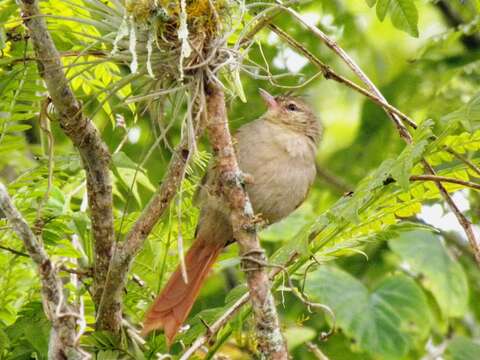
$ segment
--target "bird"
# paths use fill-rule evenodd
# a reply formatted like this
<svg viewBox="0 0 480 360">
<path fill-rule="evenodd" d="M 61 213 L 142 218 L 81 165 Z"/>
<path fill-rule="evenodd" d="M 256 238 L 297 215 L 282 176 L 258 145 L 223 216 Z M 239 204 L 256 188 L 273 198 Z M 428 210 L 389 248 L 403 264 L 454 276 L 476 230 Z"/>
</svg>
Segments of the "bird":
<svg viewBox="0 0 480 360">
<path fill-rule="evenodd" d="M 287 216 L 303 203 L 314 181 L 316 174 L 315 159 L 323 128 L 311 106 L 299 96 L 285 95 L 274 96 L 260 88 L 260 94 L 267 106 L 267 110 L 261 117 L 240 127 L 234 135 L 234 147 L 240 170 L 249 177 L 245 187 L 254 211 L 266 224 L 276 223 Z M 161 292 L 147 311 L 143 323 L 142 335 L 146 336 L 152 330 L 163 329 L 168 345 L 172 343 L 179 330 L 187 318 L 206 277 L 223 248 L 234 241 L 229 206 L 214 190 L 218 176 L 215 166 L 209 166 L 195 197 L 200 209 L 195 240 L 185 256 L 185 264 L 188 284 L 184 280 L 180 266 L 176 269 Z"/>
</svg>

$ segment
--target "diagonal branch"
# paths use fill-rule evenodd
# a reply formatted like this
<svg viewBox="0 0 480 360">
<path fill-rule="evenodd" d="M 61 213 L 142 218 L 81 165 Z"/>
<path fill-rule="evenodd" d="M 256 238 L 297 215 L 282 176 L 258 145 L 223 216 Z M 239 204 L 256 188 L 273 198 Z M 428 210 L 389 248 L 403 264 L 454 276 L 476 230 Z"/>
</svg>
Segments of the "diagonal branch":
<svg viewBox="0 0 480 360">
<path fill-rule="evenodd" d="M 107 295 L 102 297 L 97 314 L 97 326 L 100 328 L 106 328 L 116 332 L 120 329 L 122 317 L 122 300 L 123 290 L 126 284 L 129 269 L 136 255 L 142 247 L 146 239 L 177 193 L 181 183 L 184 177 L 191 151 L 191 144 L 189 144 L 188 136 L 184 135 L 179 146 L 173 155 L 162 183 L 127 235 L 125 241 L 117 246 L 112 259 L 105 285 L 105 294 Z"/>
<path fill-rule="evenodd" d="M 286 345 L 280 330 L 280 326 L 268 274 L 265 268 L 266 259 L 264 251 L 261 247 L 256 232 L 256 227 L 253 221 L 254 213 L 247 194 L 243 186 L 242 174 L 238 166 L 229 130 L 224 95 L 219 86 L 211 83 L 207 85 L 207 98 L 208 122 L 206 127 L 216 160 L 215 164 L 220 178 L 220 188 L 225 199 L 230 206 L 234 239 L 238 242 L 248 286 L 255 320 L 257 341 L 262 358 L 271 359 L 288 359 L 288 354 Z"/>
<path fill-rule="evenodd" d="M 192 356 L 205 344 L 215 335 L 219 332 L 224 325 L 236 314 L 239 309 L 249 302 L 250 298 L 249 293 L 246 293 L 241 297 L 232 305 L 225 311 L 223 315 L 212 324 L 209 324 L 208 329 L 208 333 L 205 335 L 198 336 L 194 342 L 190 346 L 182 355 L 178 360 L 187 360 Z"/>
<path fill-rule="evenodd" d="M 307 23 L 297 11 L 287 7 L 283 6 L 281 7 L 327 45 L 332 51 L 336 53 L 369 89 L 375 95 L 386 102 L 385 98 L 374 84 L 355 62 L 333 39 L 329 38 L 326 34 L 316 27 Z M 434 181 L 440 193 L 449 206 L 451 210 L 455 215 L 459 223 L 464 230 L 478 264 L 480 265 L 480 240 L 474 230 L 472 224 L 459 209 L 448 192 L 440 181 Z M 411 143 L 413 139 L 407 128 L 403 124 L 398 115 L 392 111 L 386 110 L 388 115 L 395 125 L 400 136 L 407 144 Z M 437 176 L 434 168 L 423 158 L 422 163 L 427 175 Z M 281 0 L 276 0 L 277 4 L 282 4 Z"/>
<path fill-rule="evenodd" d="M 337 73 L 328 65 L 321 61 L 304 46 L 284 31 L 274 24 L 270 24 L 267 26 L 294 49 L 298 51 L 306 57 L 311 63 L 319 68 L 326 80 L 333 80 L 339 83 L 343 84 L 365 96 L 378 105 L 385 109 L 385 111 L 390 112 L 399 117 L 410 126 L 415 129 L 417 128 L 417 124 L 406 115 L 383 99 L 372 92 L 358 85 L 352 81 Z"/>
<path fill-rule="evenodd" d="M 83 353 L 78 347 L 76 341 L 77 335 L 75 329 L 77 315 L 67 303 L 63 293 L 63 284 L 57 269 L 48 256 L 41 242 L 39 242 L 25 220 L 15 207 L 4 185 L 0 183 L 0 207 L 11 226 L 13 230 L 23 242 L 29 256 L 36 264 L 42 284 L 42 296 L 45 312 L 52 324 L 49 347 L 49 358 L 54 359 L 79 359 L 83 358 Z"/>
<path fill-rule="evenodd" d="M 128 273 L 135 257 L 141 249 L 145 241 L 157 223 L 169 206 L 172 200 L 177 194 L 185 175 L 188 164 L 195 147 L 196 140 L 202 134 L 204 129 L 203 125 L 202 112 L 205 107 L 204 101 L 192 101 L 192 108 L 188 105 L 189 110 L 195 113 L 191 120 L 191 128 L 182 133 L 181 140 L 172 156 L 161 184 L 128 233 L 124 241 L 116 246 L 109 268 L 105 284 L 105 295 L 101 299 L 97 314 L 97 327 L 110 329 L 115 332 L 119 332 L 122 322 L 122 300 L 123 292 L 127 282 Z M 200 81 L 199 80 L 193 93 L 198 93 Z"/>
<path fill-rule="evenodd" d="M 112 187 L 109 171 L 110 153 L 94 124 L 83 114 L 81 105 L 75 96 L 63 71 L 63 67 L 60 56 L 48 31 L 45 21 L 40 12 L 37 0 L 22 0 L 20 3 L 24 25 L 28 28 L 36 56 L 39 72 L 45 82 L 48 91 L 59 117 L 60 126 L 79 152 L 86 172 L 88 197 L 91 216 L 93 235 L 95 245 L 94 284 L 93 282 L 94 300 L 97 306 L 101 297 L 114 243 L 114 234 L 112 200 Z"/>
<path fill-rule="evenodd" d="M 345 179 L 342 178 L 333 173 L 324 166 L 317 162 L 316 164 L 317 177 L 329 185 L 338 192 L 344 194 L 353 191 L 354 187 L 346 182 Z"/>
<path fill-rule="evenodd" d="M 455 151 L 451 148 L 447 146 L 445 147 L 445 151 L 446 151 L 451 154 L 455 157 L 460 161 L 467 165 L 470 169 L 478 175 L 480 175 L 480 167 L 478 166 L 474 163 L 471 160 Z"/>
<path fill-rule="evenodd" d="M 0 245 L 0 249 L 11 253 L 17 256 L 25 257 L 29 257 L 29 255 L 23 252 L 13 249 L 12 248 Z"/>
<path fill-rule="evenodd" d="M 306 28 L 322 41 L 328 47 L 340 57 L 344 62 L 358 77 L 370 90 L 374 94 L 380 99 L 387 103 L 385 98 L 374 84 L 352 58 L 332 39 L 328 37 L 325 33 L 315 26 L 308 23 L 304 20 L 298 12 L 289 7 L 281 6 L 287 12 Z M 397 115 L 388 110 L 384 110 L 394 123 L 402 138 L 407 140 L 412 138 L 407 129 Z M 277 3 L 282 4 L 282 0 L 276 0 Z"/>
<path fill-rule="evenodd" d="M 410 177 L 410 181 L 424 181 L 443 182 L 456 184 L 471 188 L 476 190 L 480 190 L 480 184 L 474 182 L 461 180 L 459 179 L 449 177 L 434 175 L 413 175 L 411 176 Z"/>
</svg>

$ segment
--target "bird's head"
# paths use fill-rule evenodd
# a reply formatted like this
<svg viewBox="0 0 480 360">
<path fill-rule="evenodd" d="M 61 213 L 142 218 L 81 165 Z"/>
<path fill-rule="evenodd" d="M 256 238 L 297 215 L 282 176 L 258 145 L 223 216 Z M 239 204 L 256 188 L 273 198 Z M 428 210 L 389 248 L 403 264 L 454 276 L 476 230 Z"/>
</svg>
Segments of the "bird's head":
<svg viewBox="0 0 480 360">
<path fill-rule="evenodd" d="M 320 124 L 312 108 L 302 99 L 300 97 L 288 95 L 273 96 L 263 89 L 260 89 L 260 93 L 268 108 L 263 117 L 268 121 L 270 121 L 302 134 L 308 137 L 316 144 L 320 141 L 322 129 Z"/>
</svg>

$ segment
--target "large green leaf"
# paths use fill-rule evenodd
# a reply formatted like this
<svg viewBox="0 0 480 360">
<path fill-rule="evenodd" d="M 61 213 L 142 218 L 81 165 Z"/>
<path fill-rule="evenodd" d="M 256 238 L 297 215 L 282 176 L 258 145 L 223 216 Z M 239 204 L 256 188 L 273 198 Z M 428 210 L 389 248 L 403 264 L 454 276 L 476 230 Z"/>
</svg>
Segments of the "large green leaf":
<svg viewBox="0 0 480 360">
<path fill-rule="evenodd" d="M 309 327 L 301 326 L 293 326 L 288 328 L 284 331 L 284 335 L 286 339 L 288 346 L 289 350 L 292 350 L 297 347 L 303 345 L 308 341 L 314 340 L 316 334 L 315 330 Z"/>
<path fill-rule="evenodd" d="M 433 121 L 429 120 L 425 120 L 415 132 L 414 137 L 414 141 L 410 144 L 408 144 L 399 156 L 392 167 L 391 172 L 392 177 L 397 180 L 404 190 L 408 190 L 410 183 L 409 179 L 411 175 L 411 171 L 413 167 L 421 158 L 428 143 L 428 139 L 432 134 L 431 128 L 433 125 Z"/>
<path fill-rule="evenodd" d="M 408 353 L 414 339 L 425 337 L 430 328 L 431 318 L 425 295 L 420 288 L 412 279 L 400 274 L 387 277 L 378 285 L 374 291 L 370 291 L 360 282 L 344 271 L 330 267 L 322 267 L 311 275 L 307 283 L 306 291 L 314 299 L 328 305 L 334 311 L 338 325 L 346 334 L 354 339 L 362 349 L 372 354 L 380 356 L 384 359 L 398 359 Z"/>
<path fill-rule="evenodd" d="M 421 275 L 422 283 L 433 295 L 439 306 L 444 316 L 462 316 L 467 311 L 469 291 L 466 276 L 463 269 L 459 263 L 453 260 L 441 240 L 440 236 L 432 232 L 424 230 L 417 230 L 410 232 L 402 233 L 396 238 L 389 241 L 390 248 L 401 257 L 405 264 L 413 271 Z"/>
<path fill-rule="evenodd" d="M 383 21 L 388 12 L 392 22 L 395 27 L 406 32 L 415 37 L 418 37 L 419 33 L 418 28 L 418 11 L 413 0 L 378 0 L 376 10 L 378 18 Z M 369 2 L 369 5 L 372 6 L 373 2 Z"/>
<path fill-rule="evenodd" d="M 377 17 L 382 21 L 384 20 L 389 8 L 391 1 L 392 0 L 379 0 L 376 8 Z"/>
<path fill-rule="evenodd" d="M 391 0 L 390 15 L 393 25 L 399 29 L 403 30 L 415 37 L 419 37 L 418 22 L 418 13 L 417 9 L 413 0 Z"/>
<path fill-rule="evenodd" d="M 473 132 L 480 128 L 480 92 L 474 96 L 464 105 L 458 109 L 442 117 L 441 120 L 444 126 L 452 127 L 459 123 L 463 126 L 466 131 Z"/>
<path fill-rule="evenodd" d="M 459 336 L 452 339 L 449 343 L 447 348 L 445 352 L 445 360 L 467 360 L 478 359 L 480 352 L 480 342 L 475 342 L 471 339 Z"/>
</svg>

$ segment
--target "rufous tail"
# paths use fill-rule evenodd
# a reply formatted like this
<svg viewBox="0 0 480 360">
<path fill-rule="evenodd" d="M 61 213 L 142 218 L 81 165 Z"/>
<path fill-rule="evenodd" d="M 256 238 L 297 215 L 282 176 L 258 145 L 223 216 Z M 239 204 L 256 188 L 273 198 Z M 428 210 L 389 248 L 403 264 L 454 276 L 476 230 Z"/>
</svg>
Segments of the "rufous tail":
<svg viewBox="0 0 480 360">
<path fill-rule="evenodd" d="M 186 269 L 188 276 L 188 285 L 184 280 L 182 276 L 180 267 L 177 268 L 162 291 L 157 297 L 145 316 L 142 333 L 144 335 L 155 329 L 163 329 L 168 342 L 166 343 L 171 344 L 179 329 L 187 317 L 200 291 L 202 285 L 213 264 L 224 246 L 224 244 L 209 242 L 201 238 L 197 238 L 186 254 L 185 261 Z"/>
</svg>

